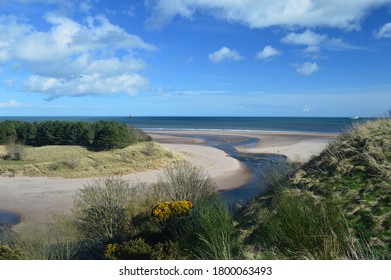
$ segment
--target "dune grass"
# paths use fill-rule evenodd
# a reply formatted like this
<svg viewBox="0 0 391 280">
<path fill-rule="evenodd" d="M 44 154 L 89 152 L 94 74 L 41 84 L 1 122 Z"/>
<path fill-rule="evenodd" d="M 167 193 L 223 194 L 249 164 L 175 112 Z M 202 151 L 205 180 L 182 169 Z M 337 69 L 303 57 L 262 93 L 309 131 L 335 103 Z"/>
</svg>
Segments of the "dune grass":
<svg viewBox="0 0 391 280">
<path fill-rule="evenodd" d="M 237 215 L 246 248 L 246 258 L 305 259 L 391 259 L 391 253 L 391 121 L 389 117 L 357 125 L 342 134 L 320 154 L 302 166 L 292 175 L 287 174 L 286 178 L 272 185 L 271 189 L 248 205 Z"/>
<path fill-rule="evenodd" d="M 140 142 L 122 149 L 118 149 L 107 151 L 96 152 L 80 146 L 54 146 L 32 147 L 25 147 L 25 153 L 24 160 L 20 161 L 10 160 L 0 160 L 0 176 L 42 176 L 55 177 L 74 178 L 121 175 L 160 168 L 167 163 L 183 159 L 179 154 L 166 150 L 158 144 L 153 142 Z M 4 145 L 0 148 L 0 152 L 5 149 Z"/>
</svg>

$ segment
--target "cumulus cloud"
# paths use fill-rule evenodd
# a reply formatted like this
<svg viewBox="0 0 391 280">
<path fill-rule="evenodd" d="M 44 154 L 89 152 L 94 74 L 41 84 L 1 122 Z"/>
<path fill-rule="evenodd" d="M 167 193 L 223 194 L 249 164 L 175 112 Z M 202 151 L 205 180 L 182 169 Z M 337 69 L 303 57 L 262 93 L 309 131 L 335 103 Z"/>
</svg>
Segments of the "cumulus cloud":
<svg viewBox="0 0 391 280">
<path fill-rule="evenodd" d="M 208 56 L 209 60 L 213 62 L 214 63 L 219 63 L 225 60 L 238 61 L 243 59 L 243 57 L 236 51 L 230 49 L 226 47 L 222 47 L 221 49 L 212 53 Z"/>
<path fill-rule="evenodd" d="M 326 1 L 308 0 L 248 0 L 244 1 L 230 0 L 223 1 L 219 0 L 154 0 L 156 1 L 147 1 L 152 13 L 145 23 L 151 28 L 160 28 L 171 21 L 174 17 L 179 16 L 187 18 L 193 18 L 199 12 L 210 15 L 216 18 L 232 22 L 237 22 L 248 26 L 252 28 L 262 28 L 281 25 L 286 26 L 314 27 L 323 26 L 340 28 L 350 30 L 360 28 L 360 21 L 369 10 L 391 2 L 391 0 L 362 0 L 358 1 L 344 0 L 330 0 Z"/>
<path fill-rule="evenodd" d="M 379 39 L 384 38 L 391 38 L 391 22 L 383 25 L 379 30 L 374 33 L 375 37 Z"/>
<path fill-rule="evenodd" d="M 277 49 L 272 47 L 273 46 L 267 45 L 269 46 L 264 47 L 261 51 L 257 52 L 256 57 L 258 59 L 266 60 L 273 57 L 280 55 L 281 55 L 282 52 Z"/>
<path fill-rule="evenodd" d="M 66 17 L 50 14 L 44 19 L 50 24 L 50 30 L 41 31 L 15 17 L 0 17 L 0 63 L 6 64 L 8 62 L 18 63 L 30 76 L 23 84 L 23 91 L 42 92 L 48 94 L 50 99 L 63 96 L 101 95 L 119 93 L 136 94 L 140 89 L 147 87 L 148 81 L 135 72 L 145 67 L 144 61 L 138 57 L 139 50 L 146 51 L 152 51 L 157 48 L 143 41 L 140 37 L 130 34 L 118 26 L 113 24 L 106 18 L 102 16 L 94 17 L 88 17 L 84 25 Z"/>
<path fill-rule="evenodd" d="M 305 63 L 297 65 L 296 66 L 296 72 L 302 75 L 308 76 L 313 74 L 318 71 L 319 71 L 319 67 L 317 63 L 313 62 L 305 62 Z"/>
<path fill-rule="evenodd" d="M 318 45 L 327 39 L 327 36 L 318 34 L 312 31 L 307 29 L 307 30 L 301 33 L 297 33 L 293 32 L 287 35 L 281 40 L 283 43 L 295 45 L 307 45 L 309 46 Z"/>
</svg>

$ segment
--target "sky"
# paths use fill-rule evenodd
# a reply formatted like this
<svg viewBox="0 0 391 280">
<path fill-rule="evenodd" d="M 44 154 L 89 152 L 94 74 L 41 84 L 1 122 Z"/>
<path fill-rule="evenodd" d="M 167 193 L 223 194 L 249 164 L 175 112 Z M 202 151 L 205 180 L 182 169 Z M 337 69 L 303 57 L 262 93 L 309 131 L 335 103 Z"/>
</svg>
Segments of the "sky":
<svg viewBox="0 0 391 280">
<path fill-rule="evenodd" d="M 376 117 L 385 114 L 391 107 L 391 0 L 131 0 L 127 1 L 111 0 L 0 0 L 0 116 L 265 116 L 326 117 Z"/>
</svg>

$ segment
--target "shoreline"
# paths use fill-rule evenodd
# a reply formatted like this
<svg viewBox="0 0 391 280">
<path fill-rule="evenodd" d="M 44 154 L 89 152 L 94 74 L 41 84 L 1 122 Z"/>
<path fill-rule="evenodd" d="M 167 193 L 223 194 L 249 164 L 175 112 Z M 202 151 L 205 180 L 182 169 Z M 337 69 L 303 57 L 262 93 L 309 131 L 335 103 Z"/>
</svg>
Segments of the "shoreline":
<svg viewBox="0 0 391 280">
<path fill-rule="evenodd" d="M 228 130 L 216 132 L 208 130 L 187 131 L 171 130 L 164 131 L 158 130 L 151 130 L 147 132 L 156 141 L 160 143 L 167 143 L 167 141 L 171 141 L 175 143 L 182 141 L 191 141 L 195 137 L 204 135 L 230 137 L 249 137 L 258 139 L 258 143 L 251 147 L 245 146 L 235 146 L 236 150 L 243 153 L 251 153 L 274 154 L 287 156 L 288 160 L 302 163 L 308 161 L 312 156 L 317 155 L 331 142 L 340 134 L 336 133 L 325 133 L 303 132 L 269 132 L 253 131 L 239 132 L 234 130 L 228 131 Z M 200 144 L 206 145 L 206 142 L 201 139 L 197 139 L 202 142 Z"/>
<path fill-rule="evenodd" d="M 174 131 L 148 131 L 154 140 L 166 148 L 182 153 L 187 160 L 205 170 L 215 181 L 219 190 L 230 190 L 240 187 L 251 179 L 251 175 L 248 169 L 239 161 L 227 155 L 224 151 L 207 145 L 206 141 L 194 136 L 210 135 L 234 141 L 235 137 L 242 139 L 250 137 L 258 139 L 258 143 L 252 146 L 235 146 L 238 151 L 244 153 L 272 153 L 283 152 L 287 154 L 293 151 L 299 151 L 301 155 L 314 155 L 337 135 L 311 133 L 283 132 L 257 132 L 217 131 Z M 12 178 L 0 177 L 0 208 L 9 211 L 21 214 L 22 219 L 42 220 L 54 213 L 62 213 L 70 211 L 72 207 L 74 194 L 86 184 L 97 178 L 66 179 L 62 178 L 36 177 L 16 177 Z M 143 182 L 151 183 L 155 181 L 162 170 L 153 170 L 149 171 L 121 176 L 132 184 Z M 314 147 L 318 147 L 317 151 L 308 149 L 310 142 Z"/>
</svg>

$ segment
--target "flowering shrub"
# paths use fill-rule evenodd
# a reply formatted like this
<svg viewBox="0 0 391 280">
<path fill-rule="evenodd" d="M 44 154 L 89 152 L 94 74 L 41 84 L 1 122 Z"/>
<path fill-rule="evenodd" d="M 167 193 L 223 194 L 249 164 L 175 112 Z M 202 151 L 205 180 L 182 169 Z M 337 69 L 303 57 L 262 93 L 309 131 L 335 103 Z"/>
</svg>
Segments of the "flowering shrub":
<svg viewBox="0 0 391 280">
<path fill-rule="evenodd" d="M 189 214 L 190 210 L 193 207 L 192 202 L 185 200 L 181 201 L 169 202 L 162 202 L 157 205 L 152 209 L 151 214 L 152 216 L 157 218 L 161 221 L 166 221 L 169 217 L 174 216 L 186 216 Z"/>
<path fill-rule="evenodd" d="M 115 257 L 118 252 L 119 248 L 119 244 L 118 243 L 114 243 L 112 244 L 108 244 L 106 247 L 106 251 L 104 253 L 105 258 L 110 260 L 116 259 L 116 257 Z"/>
</svg>

